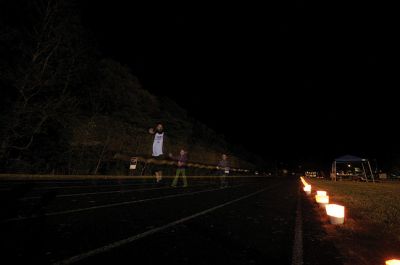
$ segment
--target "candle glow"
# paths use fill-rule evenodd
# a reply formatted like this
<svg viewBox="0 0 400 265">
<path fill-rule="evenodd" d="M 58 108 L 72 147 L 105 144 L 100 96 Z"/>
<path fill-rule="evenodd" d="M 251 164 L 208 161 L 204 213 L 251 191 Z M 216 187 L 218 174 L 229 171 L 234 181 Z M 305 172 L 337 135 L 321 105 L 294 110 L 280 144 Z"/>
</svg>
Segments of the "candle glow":
<svg viewBox="0 0 400 265">
<path fill-rule="evenodd" d="M 385 264 L 388 265 L 400 265 L 400 260 L 396 259 L 391 259 L 393 260 L 387 260 Z"/>
<path fill-rule="evenodd" d="M 329 196 L 317 195 L 315 195 L 316 202 L 322 204 L 328 204 L 329 202 Z"/>
<path fill-rule="evenodd" d="M 334 204 L 329 204 L 327 205 L 326 206 L 326 211 L 328 216 L 331 216 L 339 218 L 344 218 L 345 214 L 345 207 L 340 205 Z"/>
</svg>

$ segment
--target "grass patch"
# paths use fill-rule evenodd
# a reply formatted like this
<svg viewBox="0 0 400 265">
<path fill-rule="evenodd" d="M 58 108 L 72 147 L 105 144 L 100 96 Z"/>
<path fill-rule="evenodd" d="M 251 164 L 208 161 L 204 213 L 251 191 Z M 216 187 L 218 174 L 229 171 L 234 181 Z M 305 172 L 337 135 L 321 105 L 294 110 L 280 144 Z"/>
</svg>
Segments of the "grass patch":
<svg viewBox="0 0 400 265">
<path fill-rule="evenodd" d="M 328 191 L 331 203 L 343 204 L 346 208 L 346 220 L 344 225 L 335 227 L 326 224 L 327 231 L 334 237 L 338 244 L 338 248 L 351 259 L 351 264 L 384 264 L 383 260 L 389 256 L 395 256 L 400 257 L 400 183 L 368 183 L 344 181 L 336 182 L 313 179 L 309 181 L 313 187 L 313 190 L 319 189 Z"/>
</svg>

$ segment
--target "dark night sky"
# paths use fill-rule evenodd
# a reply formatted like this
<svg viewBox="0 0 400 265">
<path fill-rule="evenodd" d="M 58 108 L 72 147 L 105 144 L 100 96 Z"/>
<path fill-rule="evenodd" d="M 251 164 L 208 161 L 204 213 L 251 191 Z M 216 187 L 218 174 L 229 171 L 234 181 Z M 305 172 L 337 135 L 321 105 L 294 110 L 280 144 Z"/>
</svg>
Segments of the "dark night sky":
<svg viewBox="0 0 400 265">
<path fill-rule="evenodd" d="M 398 54 L 395 40 L 399 32 L 389 6 L 342 4 L 338 2 L 302 1 L 281 2 L 274 6 L 241 4 L 213 5 L 155 5 L 129 4 L 122 1 L 94 1 L 86 0 L 83 16 L 85 23 L 92 32 L 103 53 L 131 67 L 133 73 L 137 75 L 145 88 L 158 95 L 165 95 L 173 99 L 192 115 L 226 136 L 231 142 L 242 144 L 251 150 L 275 159 L 327 162 L 336 156 L 349 153 L 384 160 L 396 153 L 400 145 L 396 134 L 399 108 L 395 90 L 399 87 L 397 77 Z"/>
</svg>

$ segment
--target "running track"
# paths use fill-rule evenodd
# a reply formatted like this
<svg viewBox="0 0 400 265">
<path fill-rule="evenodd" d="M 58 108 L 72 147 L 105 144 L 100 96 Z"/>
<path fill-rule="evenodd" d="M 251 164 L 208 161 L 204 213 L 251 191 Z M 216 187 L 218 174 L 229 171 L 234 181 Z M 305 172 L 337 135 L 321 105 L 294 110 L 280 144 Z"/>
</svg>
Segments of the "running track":
<svg viewBox="0 0 400 265">
<path fill-rule="evenodd" d="M 1 259 L 9 264 L 271 264 L 341 264 L 323 261 L 326 255 L 315 255 L 314 249 L 321 248 L 319 243 L 316 247 L 313 236 L 322 231 L 314 231 L 315 218 L 304 212 L 304 208 L 311 212 L 299 190 L 298 178 L 259 178 L 245 177 L 232 179 L 228 188 L 220 189 L 215 179 L 189 179 L 189 188 L 173 188 L 168 185 L 159 186 L 148 180 L 106 181 L 33 181 L 22 184 L 18 182 L 0 182 L 0 188 L 2 211 L 0 231 L 2 240 L 5 244 Z M 333 256 L 331 246 L 327 246 Z M 308 220 L 306 224 L 302 224 L 303 220 Z"/>
</svg>

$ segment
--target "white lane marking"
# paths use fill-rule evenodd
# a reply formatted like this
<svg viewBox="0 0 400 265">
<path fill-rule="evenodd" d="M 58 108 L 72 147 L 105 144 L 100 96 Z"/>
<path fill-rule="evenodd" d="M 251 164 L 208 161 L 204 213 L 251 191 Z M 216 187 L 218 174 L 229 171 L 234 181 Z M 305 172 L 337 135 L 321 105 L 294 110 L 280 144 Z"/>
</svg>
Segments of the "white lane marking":
<svg viewBox="0 0 400 265">
<path fill-rule="evenodd" d="M 303 241 L 302 220 L 302 215 L 301 196 L 300 191 L 299 189 L 298 196 L 295 224 L 294 239 L 293 249 L 292 256 L 292 265 L 302 265 L 303 263 Z"/>
<path fill-rule="evenodd" d="M 145 183 L 125 184 L 103 184 L 97 185 L 92 183 L 88 183 L 88 185 L 70 186 L 65 186 L 45 187 L 47 186 L 41 187 L 33 187 L 32 190 L 46 190 L 65 189 L 85 188 L 89 188 L 108 187 L 117 187 L 136 186 L 148 186 L 156 184 L 154 183 Z M 4 189 L 0 188 L 0 191 L 10 191 L 13 189 L 11 188 L 6 188 Z M 14 185 L 18 185 L 23 184 L 21 183 L 19 184 L 12 184 Z"/>
<path fill-rule="evenodd" d="M 90 207 L 70 210 L 54 212 L 44 214 L 43 216 L 54 216 L 68 214 L 81 212 L 100 209 L 113 207 L 118 206 L 122 206 L 152 201 L 157 200 L 166 199 L 184 196 L 197 194 L 215 191 L 217 190 L 221 190 L 221 188 L 216 188 L 212 189 L 204 190 L 194 192 L 184 193 L 175 194 L 145 199 L 136 200 L 132 201 L 128 201 L 117 203 L 108 204 Z M 14 221 L 20 221 L 30 219 L 38 218 L 38 216 L 29 216 L 27 217 L 17 217 L 4 220 L 0 222 L 1 223 L 6 223 Z M 237 185 L 228 188 L 224 188 L 224 190 L 239 187 L 244 185 Z"/>
<path fill-rule="evenodd" d="M 90 183 L 91 181 L 92 180 L 82 181 L 78 181 L 74 180 L 68 181 L 51 181 L 31 180 L 27 180 L 28 183 L 43 184 L 75 184 L 86 183 Z M 27 183 L 22 180 L 18 180 L 20 181 L 8 182 L 4 182 L 0 183 L 0 185 L 12 185 L 14 184 Z M 107 180 L 101 180 L 99 181 L 104 182 L 109 181 Z M 110 180 L 115 182 L 117 180 Z M 131 180 L 130 182 L 132 182 Z"/>
<path fill-rule="evenodd" d="M 99 192 L 93 192 L 79 193 L 65 194 L 57 195 L 56 198 L 69 197 L 84 196 L 102 194 L 122 193 L 129 193 L 139 191 L 148 191 L 152 190 L 169 189 L 178 189 L 167 186 L 165 187 L 143 188 L 130 190 L 107 191 Z M 22 200 L 39 199 L 43 197 L 41 196 L 31 196 L 29 197 L 24 197 L 20 199 Z M 202 184 L 204 185 L 194 185 L 190 187 L 196 187 L 207 186 L 207 184 Z"/>
<path fill-rule="evenodd" d="M 53 263 L 53 265 L 61 265 L 72 264 L 82 260 L 108 251 L 130 243 L 137 240 L 156 233 L 179 224 L 209 213 L 226 206 L 245 199 L 265 191 L 273 188 L 279 184 L 277 184 L 272 186 L 256 191 L 246 195 L 227 202 L 202 211 L 186 217 L 180 219 L 172 222 L 165 225 L 154 228 L 147 231 L 112 243 L 89 251 L 66 259 L 58 262 Z"/>
<path fill-rule="evenodd" d="M 97 185 L 92 183 L 88 183 L 88 185 L 70 186 L 65 186 L 47 187 L 37 187 L 32 189 L 37 190 L 44 190 L 63 189 L 77 188 L 81 188 L 108 187 L 115 187 L 122 186 L 120 187 L 129 186 L 141 186 L 141 185 L 145 186 L 150 185 L 154 185 L 154 183 L 147 183 L 138 184 L 140 183 L 132 184 L 103 184 Z"/>
<path fill-rule="evenodd" d="M 115 187 L 136 186 L 146 186 L 155 185 L 155 183 L 134 183 L 128 184 L 130 183 L 122 184 L 99 184 L 99 185 L 91 183 L 88 183 L 88 185 L 65 186 L 47 187 L 36 187 L 32 189 L 37 190 L 47 190 L 69 188 L 88 188 L 107 187 Z"/>
</svg>

